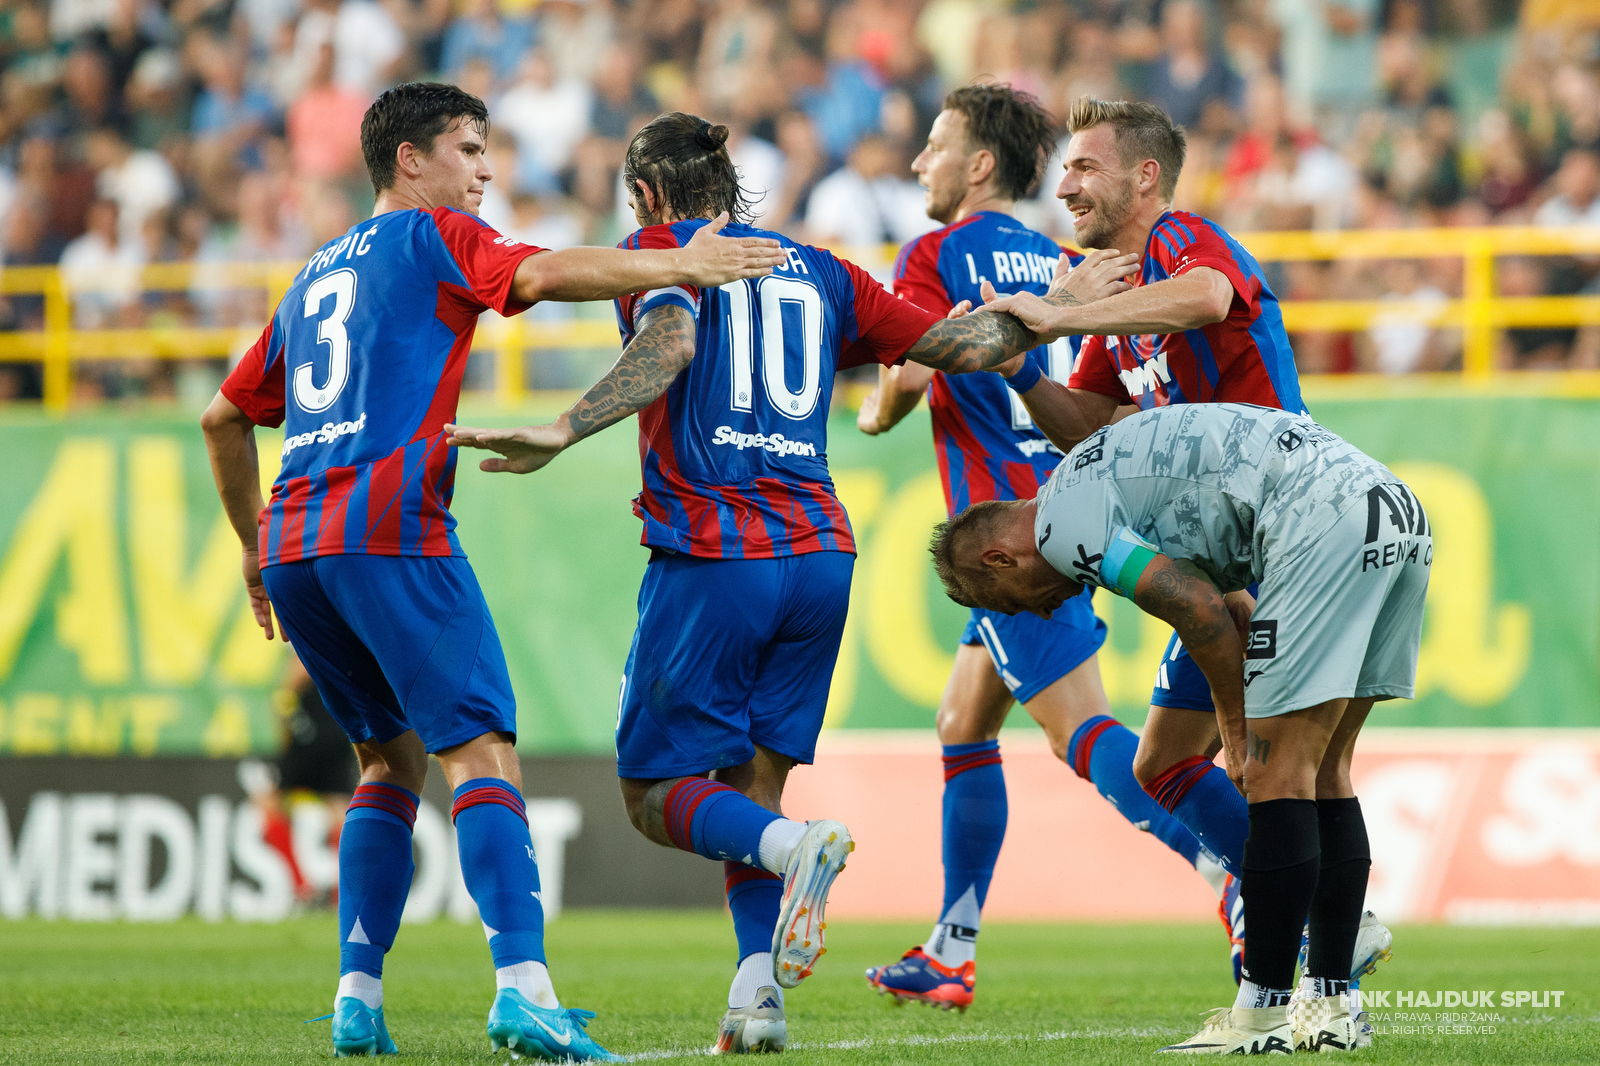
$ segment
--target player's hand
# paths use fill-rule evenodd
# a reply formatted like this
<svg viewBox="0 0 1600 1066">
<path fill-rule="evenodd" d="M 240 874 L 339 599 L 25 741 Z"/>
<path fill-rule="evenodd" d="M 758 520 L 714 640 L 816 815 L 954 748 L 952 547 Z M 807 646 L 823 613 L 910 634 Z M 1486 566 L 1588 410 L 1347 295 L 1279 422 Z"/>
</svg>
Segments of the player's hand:
<svg viewBox="0 0 1600 1066">
<path fill-rule="evenodd" d="M 1250 623 L 1256 600 L 1246 589 L 1224 594 L 1224 603 L 1234 623 L 1242 644 L 1248 650 Z"/>
<path fill-rule="evenodd" d="M 1242 743 L 1229 744 L 1225 740 L 1223 748 L 1225 771 L 1227 775 L 1237 788 L 1241 795 L 1246 795 L 1245 774 L 1245 753 Z"/>
<path fill-rule="evenodd" d="M 981 283 L 980 292 L 985 303 L 981 311 L 1007 313 L 1019 319 L 1026 327 L 1038 335 L 1041 343 L 1047 343 L 1066 335 L 1068 330 L 1060 327 L 1056 320 L 1061 314 L 1060 308 L 1031 293 L 1024 292 L 1000 297 L 989 281 L 985 280 Z"/>
<path fill-rule="evenodd" d="M 271 641 L 274 637 L 274 628 L 270 600 L 261 577 L 258 548 L 250 547 L 242 550 L 242 571 L 252 612 L 256 622 L 264 631 L 265 639 Z"/>
<path fill-rule="evenodd" d="M 776 239 L 757 237 L 730 238 L 718 235 L 730 219 L 724 211 L 707 225 L 700 228 L 684 248 L 684 267 L 692 284 L 702 287 L 716 287 L 737 280 L 768 275 L 774 267 L 787 261 L 788 253 Z"/>
<path fill-rule="evenodd" d="M 858 412 L 857 419 L 858 430 L 867 435 L 872 436 L 879 435 L 884 430 L 879 421 L 879 415 L 881 399 L 881 390 L 875 387 L 863 400 Z"/>
<path fill-rule="evenodd" d="M 972 304 L 970 300 L 962 300 L 951 308 L 949 312 L 947 312 L 946 319 L 951 320 L 962 318 L 972 310 Z"/>
<path fill-rule="evenodd" d="M 1026 365 L 1026 353 L 1021 353 L 1011 359 L 992 367 L 988 368 L 989 372 L 998 373 L 1004 378 L 1011 378 Z"/>
<path fill-rule="evenodd" d="M 451 446 L 495 451 L 501 456 L 480 461 L 480 469 L 489 472 L 531 473 L 541 469 L 573 442 L 570 432 L 557 425 L 530 426 L 498 429 L 482 429 L 446 424 L 443 429 L 451 436 L 447 442 Z"/>
<path fill-rule="evenodd" d="M 1046 297 L 1047 302 L 1060 302 L 1064 294 L 1072 303 L 1083 304 L 1093 302 L 1132 289 L 1133 285 L 1125 279 L 1139 271 L 1140 256 L 1133 254 L 1122 254 L 1114 249 L 1093 250 L 1075 267 L 1069 269 L 1066 255 L 1059 258 L 1054 278 Z"/>
</svg>

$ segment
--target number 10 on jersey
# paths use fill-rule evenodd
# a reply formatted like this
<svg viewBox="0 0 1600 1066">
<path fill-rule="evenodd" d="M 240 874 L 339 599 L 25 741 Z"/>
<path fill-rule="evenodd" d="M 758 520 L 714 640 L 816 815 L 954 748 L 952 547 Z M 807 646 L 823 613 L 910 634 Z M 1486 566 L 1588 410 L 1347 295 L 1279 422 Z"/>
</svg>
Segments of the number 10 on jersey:
<svg viewBox="0 0 1600 1066">
<path fill-rule="evenodd" d="M 814 412 L 821 392 L 821 356 L 823 325 L 823 305 L 820 292 L 810 282 L 771 274 L 762 278 L 730 283 L 719 288 L 727 297 L 725 319 L 731 363 L 730 405 L 735 411 L 754 411 L 755 352 L 759 335 L 762 383 L 771 407 L 785 417 L 799 422 Z M 790 344 L 798 347 L 802 368 L 800 390 L 790 390 L 787 369 Z M 785 310 L 798 322 L 799 337 L 785 327 Z"/>
</svg>

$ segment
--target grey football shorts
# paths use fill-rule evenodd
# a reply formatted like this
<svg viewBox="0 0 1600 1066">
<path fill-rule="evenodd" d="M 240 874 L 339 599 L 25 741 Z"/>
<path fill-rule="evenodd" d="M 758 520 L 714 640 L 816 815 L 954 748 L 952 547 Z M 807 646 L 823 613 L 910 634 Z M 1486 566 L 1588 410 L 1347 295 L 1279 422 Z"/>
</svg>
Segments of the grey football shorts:
<svg viewBox="0 0 1600 1066">
<path fill-rule="evenodd" d="M 1417 500 L 1403 484 L 1389 483 L 1372 488 L 1365 506 L 1350 507 L 1313 545 L 1269 567 L 1260 584 L 1260 594 L 1252 618 L 1244 668 L 1246 718 L 1264 718 L 1308 708 L 1339 697 L 1413 698 L 1426 595 L 1433 553 L 1432 529 Z"/>
</svg>

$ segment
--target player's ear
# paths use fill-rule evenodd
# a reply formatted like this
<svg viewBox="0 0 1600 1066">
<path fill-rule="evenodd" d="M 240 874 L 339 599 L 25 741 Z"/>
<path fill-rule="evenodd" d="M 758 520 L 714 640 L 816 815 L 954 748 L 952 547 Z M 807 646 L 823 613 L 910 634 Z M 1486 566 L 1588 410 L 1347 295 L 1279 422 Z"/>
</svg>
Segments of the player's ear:
<svg viewBox="0 0 1600 1066">
<path fill-rule="evenodd" d="M 654 216 L 659 214 L 659 204 L 653 189 L 642 179 L 635 179 L 638 195 L 648 214 Z"/>
<path fill-rule="evenodd" d="M 996 162 L 993 153 L 987 149 L 981 149 L 969 159 L 969 183 L 974 184 L 981 184 L 989 179 L 996 169 Z"/>
<path fill-rule="evenodd" d="M 1140 166 L 1137 179 L 1138 185 L 1138 191 L 1142 194 L 1156 191 L 1160 178 L 1161 165 L 1156 159 L 1146 159 Z"/>
<path fill-rule="evenodd" d="M 1011 569 L 1017 566 L 1016 559 L 999 547 L 990 547 L 980 553 L 980 559 L 984 567 L 991 570 Z"/>
</svg>

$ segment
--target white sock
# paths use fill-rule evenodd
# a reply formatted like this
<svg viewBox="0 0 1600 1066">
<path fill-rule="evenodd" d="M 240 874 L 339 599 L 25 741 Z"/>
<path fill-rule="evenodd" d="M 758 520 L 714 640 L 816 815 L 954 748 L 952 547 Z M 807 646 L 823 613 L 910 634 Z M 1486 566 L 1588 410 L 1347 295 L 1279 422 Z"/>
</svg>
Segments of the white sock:
<svg viewBox="0 0 1600 1066">
<path fill-rule="evenodd" d="M 1227 871 L 1210 853 L 1202 849 L 1196 854 L 1195 868 L 1211 887 L 1215 896 L 1220 900 L 1223 894 L 1227 876 Z"/>
<path fill-rule="evenodd" d="M 780 875 L 784 873 L 795 848 L 806 830 L 806 824 L 780 817 L 769 824 L 763 831 L 758 847 L 758 864 L 767 871 Z"/>
<path fill-rule="evenodd" d="M 1235 1008 L 1259 1008 L 1287 1005 L 1292 994 L 1290 989 L 1272 989 L 1261 986 L 1245 978 L 1240 984 L 1234 1005 Z"/>
<path fill-rule="evenodd" d="M 975 961 L 975 953 L 977 929 L 939 922 L 933 928 L 923 949 L 924 953 L 941 965 L 951 969 L 958 969 L 967 963 Z"/>
<path fill-rule="evenodd" d="M 537 1006 L 548 1009 L 556 1009 L 560 1006 L 545 962 L 527 961 L 495 969 L 496 989 L 513 988 Z"/>
<path fill-rule="evenodd" d="M 368 1008 L 376 1010 L 382 1006 L 383 996 L 382 979 L 358 970 L 341 975 L 336 993 L 335 1010 L 340 999 L 352 996 L 362 1001 Z"/>
<path fill-rule="evenodd" d="M 777 984 L 774 974 L 774 962 L 772 952 L 754 952 L 741 961 L 728 993 L 728 1004 L 730 1009 L 748 1006 L 755 1001 L 758 991 L 763 987 L 770 987 L 776 991 L 779 1008 L 783 1005 L 782 988 Z"/>
</svg>

